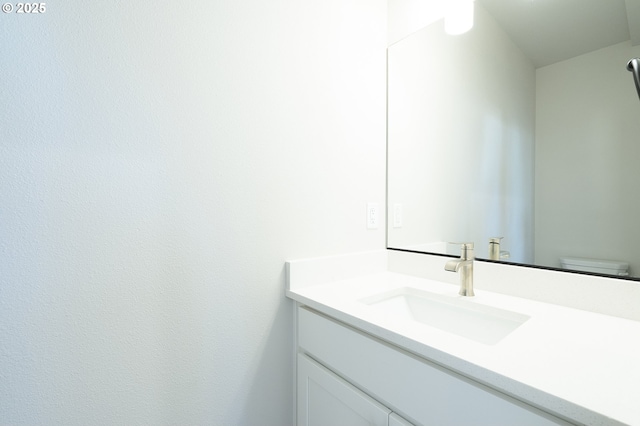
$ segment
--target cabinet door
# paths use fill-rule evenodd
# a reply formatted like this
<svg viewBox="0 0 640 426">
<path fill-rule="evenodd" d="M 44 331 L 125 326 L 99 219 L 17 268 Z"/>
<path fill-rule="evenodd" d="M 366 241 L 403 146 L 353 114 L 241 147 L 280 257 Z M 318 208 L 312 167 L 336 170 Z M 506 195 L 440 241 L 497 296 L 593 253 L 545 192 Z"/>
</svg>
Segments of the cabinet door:
<svg viewBox="0 0 640 426">
<path fill-rule="evenodd" d="M 387 426 L 390 410 L 368 396 L 332 372 L 306 356 L 299 353 L 298 357 L 297 422 L 298 426 L 333 426 L 338 425 L 361 426 Z"/>
</svg>

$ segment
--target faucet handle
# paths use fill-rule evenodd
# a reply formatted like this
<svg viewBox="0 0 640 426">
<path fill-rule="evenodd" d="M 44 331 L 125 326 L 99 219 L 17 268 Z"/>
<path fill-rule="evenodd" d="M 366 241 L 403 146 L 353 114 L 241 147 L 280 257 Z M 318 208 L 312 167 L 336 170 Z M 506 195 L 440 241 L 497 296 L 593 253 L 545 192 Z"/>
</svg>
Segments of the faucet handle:
<svg viewBox="0 0 640 426">
<path fill-rule="evenodd" d="M 449 244 L 458 245 L 462 246 L 461 247 L 461 251 L 460 258 L 463 260 L 470 260 L 474 258 L 474 243 L 472 242 L 449 242 Z"/>
<path fill-rule="evenodd" d="M 474 248 L 474 243 L 472 242 L 454 242 L 450 241 L 446 243 L 449 244 L 454 245 L 458 245 L 462 247 L 466 246 L 469 248 Z"/>
<path fill-rule="evenodd" d="M 475 256 L 474 251 L 474 243 L 472 242 L 470 243 L 463 243 L 461 247 L 461 259 L 468 260 L 473 260 Z"/>
</svg>

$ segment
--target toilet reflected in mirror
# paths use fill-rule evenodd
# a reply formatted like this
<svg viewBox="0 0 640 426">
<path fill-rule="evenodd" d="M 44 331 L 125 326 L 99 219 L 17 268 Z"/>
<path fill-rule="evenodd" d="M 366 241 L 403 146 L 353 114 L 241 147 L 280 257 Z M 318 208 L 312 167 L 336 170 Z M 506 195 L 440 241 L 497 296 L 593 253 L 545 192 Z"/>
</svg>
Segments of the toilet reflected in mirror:
<svg viewBox="0 0 640 426">
<path fill-rule="evenodd" d="M 581 258 L 561 257 L 560 261 L 562 269 L 608 275 L 621 276 L 629 276 L 629 264 L 626 262 L 606 260 Z"/>
</svg>

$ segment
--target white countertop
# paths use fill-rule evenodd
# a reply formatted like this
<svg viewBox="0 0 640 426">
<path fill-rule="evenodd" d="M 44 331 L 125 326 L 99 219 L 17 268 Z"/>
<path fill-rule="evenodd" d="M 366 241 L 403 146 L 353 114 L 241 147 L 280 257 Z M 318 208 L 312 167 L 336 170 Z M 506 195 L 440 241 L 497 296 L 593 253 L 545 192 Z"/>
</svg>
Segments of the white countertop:
<svg viewBox="0 0 640 426">
<path fill-rule="evenodd" d="M 374 272 L 344 279 L 300 285 L 289 281 L 288 297 L 370 334 L 550 412 L 578 423 L 607 425 L 618 424 L 640 425 L 640 322 L 530 300 L 476 289 L 476 296 L 464 300 L 531 316 L 527 321 L 496 344 L 488 345 L 412 321 L 381 315 L 376 308 L 363 303 L 361 299 L 392 290 L 408 287 L 458 298 L 456 286 L 441 282 L 378 269 Z"/>
</svg>

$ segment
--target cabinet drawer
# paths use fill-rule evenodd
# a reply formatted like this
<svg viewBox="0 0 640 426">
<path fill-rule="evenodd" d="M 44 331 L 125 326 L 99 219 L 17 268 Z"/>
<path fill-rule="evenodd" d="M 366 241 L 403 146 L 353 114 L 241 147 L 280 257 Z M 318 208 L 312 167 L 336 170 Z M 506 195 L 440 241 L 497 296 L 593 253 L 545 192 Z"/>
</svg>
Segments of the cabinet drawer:
<svg viewBox="0 0 640 426">
<path fill-rule="evenodd" d="M 568 425 L 569 423 L 499 392 L 372 337 L 301 306 L 298 313 L 298 345 L 302 350 L 394 411 L 416 423 L 425 425 L 452 426 L 472 425 L 511 426 L 515 424 L 522 426 Z"/>
</svg>

